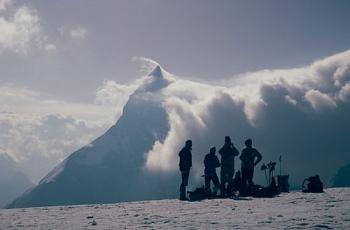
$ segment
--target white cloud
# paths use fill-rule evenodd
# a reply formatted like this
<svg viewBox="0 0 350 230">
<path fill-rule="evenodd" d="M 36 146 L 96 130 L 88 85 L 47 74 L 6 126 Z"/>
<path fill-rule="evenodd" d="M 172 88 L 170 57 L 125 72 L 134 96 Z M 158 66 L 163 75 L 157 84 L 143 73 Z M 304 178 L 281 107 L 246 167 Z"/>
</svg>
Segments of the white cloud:
<svg viewBox="0 0 350 230">
<path fill-rule="evenodd" d="M 45 44 L 44 48 L 46 51 L 53 52 L 57 50 L 57 48 L 54 44 L 48 43 L 49 44 Z"/>
<path fill-rule="evenodd" d="M 136 86 L 123 86 L 107 80 L 96 92 L 96 97 L 95 102 L 88 104 L 84 104 L 74 103 L 56 100 L 49 95 L 28 89 L 12 85 L 6 85 L 0 86 L 0 150 L 7 153 L 19 161 L 33 181 L 38 181 L 42 177 L 60 161 L 75 150 L 87 144 L 108 129 L 118 118 L 129 95 Z"/>
<path fill-rule="evenodd" d="M 86 38 L 87 34 L 88 36 L 88 30 L 86 28 L 80 27 L 76 27 L 78 28 L 74 28 L 70 30 L 70 34 L 71 38 L 76 39 L 82 39 Z"/>
<path fill-rule="evenodd" d="M 114 106 L 120 108 L 125 104 L 129 96 L 138 86 L 136 83 L 128 85 L 119 84 L 114 81 L 108 80 L 107 80 L 103 82 L 102 86 L 97 89 L 95 101 L 96 104 Z"/>
<path fill-rule="evenodd" d="M 293 105 L 297 105 L 297 101 L 290 96 L 288 95 L 286 95 L 285 98 L 286 101 Z"/>
<path fill-rule="evenodd" d="M 5 117 L 3 113 L 0 119 L 0 126 L 2 131 L 0 135 L 0 145 L 2 150 L 18 160 L 20 164 L 33 181 L 37 181 L 46 173 L 62 160 L 70 153 L 83 146 L 94 138 L 101 134 L 108 126 L 103 127 L 96 125 L 68 116 L 63 116 L 58 114 L 44 115 L 40 117 L 34 116 L 25 118 L 18 114 L 8 114 Z"/>
<path fill-rule="evenodd" d="M 348 82 L 350 79 L 350 60 L 346 61 L 348 62 L 343 63 L 345 64 L 339 66 L 336 70 L 333 76 L 334 81 L 334 85 L 338 87 L 342 87 L 340 86 L 344 85 L 344 82 Z"/>
<path fill-rule="evenodd" d="M 12 0 L 0 0 L 0 12 L 4 10 L 6 10 L 7 7 L 11 4 L 12 4 Z"/>
<path fill-rule="evenodd" d="M 140 73 L 145 74 L 147 74 L 151 72 L 155 67 L 159 65 L 160 64 L 150 58 L 135 56 L 130 60 L 139 64 L 139 69 Z"/>
<path fill-rule="evenodd" d="M 170 85 L 162 89 L 160 93 L 169 118 L 170 130 L 165 140 L 156 142 L 151 150 L 146 155 L 146 167 L 150 170 L 177 170 L 178 152 L 186 139 L 190 138 L 194 140 L 193 152 L 195 160 L 194 174 L 198 177 L 202 174 L 202 158 L 211 145 L 222 145 L 224 135 L 232 135 L 234 141 L 240 149 L 245 138 L 251 137 L 259 143 L 258 147 L 262 149 L 265 159 L 274 160 L 270 157 L 278 157 L 278 153 L 290 153 L 288 170 L 293 170 L 293 166 L 302 160 L 306 160 L 314 154 L 320 155 L 322 159 L 314 159 L 312 168 L 299 164 L 300 171 L 295 172 L 295 179 L 321 168 L 327 178 L 338 169 L 340 163 L 350 158 L 341 154 L 350 150 L 339 143 L 346 141 L 346 131 L 350 126 L 346 113 L 349 109 L 350 89 L 349 63 L 350 57 L 350 50 L 315 62 L 308 66 L 300 68 L 280 70 L 266 70 L 234 76 L 220 85 L 184 80 L 174 77 Z"/>
<path fill-rule="evenodd" d="M 7 112 L 18 114 L 28 115 L 33 116 L 44 116 L 50 114 L 59 114 L 65 116 L 69 116 L 78 117 L 83 120 L 90 121 L 96 121 L 100 119 L 112 121 L 114 118 L 115 109 L 104 105 L 88 104 L 73 103 L 57 100 L 46 94 L 28 89 L 11 85 L 4 85 L 0 87 L 0 104 L 2 105 L 1 110 Z M 100 114 L 100 109 L 104 110 L 104 115 Z M 86 113 L 87 110 L 90 113 Z"/>
<path fill-rule="evenodd" d="M 347 102 L 350 98 L 350 83 L 348 83 L 344 85 L 339 92 L 338 97 L 341 101 Z"/>
<path fill-rule="evenodd" d="M 178 165 L 173 163 L 177 161 L 176 149 L 183 144 L 182 142 L 187 139 L 195 133 L 203 132 L 206 126 L 202 119 L 204 112 L 203 108 L 207 106 L 206 102 L 193 103 L 197 99 L 192 100 L 192 98 L 187 98 L 188 94 L 183 97 L 169 97 L 163 102 L 168 114 L 170 123 L 170 129 L 166 139 L 162 144 L 159 140 L 156 142 L 153 148 L 148 154 L 146 165 L 149 169 L 163 169 L 161 170 L 174 169 Z M 174 91 L 185 89 L 180 86 L 174 83 L 170 86 L 172 91 L 176 94 L 179 93 Z"/>
<path fill-rule="evenodd" d="M 22 6 L 16 10 L 12 17 L 6 17 L 4 16 L 0 17 L 0 52 L 7 51 L 18 53 L 27 53 L 31 45 L 32 44 L 39 41 L 41 36 L 41 29 L 39 16 L 38 16 L 36 11 L 28 8 L 27 6 Z M 3 6 L 7 5 L 3 2 Z"/>
<path fill-rule="evenodd" d="M 305 98 L 311 105 L 315 110 L 320 110 L 330 108 L 335 108 L 336 106 L 336 104 L 332 98 L 326 94 L 324 94 L 317 90 L 310 90 L 305 94 Z"/>
<path fill-rule="evenodd" d="M 153 170 L 175 170 L 177 166 L 177 153 L 184 141 L 189 138 L 194 139 L 194 157 L 197 177 L 202 173 L 202 157 L 211 145 L 221 145 L 225 135 L 231 135 L 234 142 L 240 147 L 246 137 L 251 137 L 258 142 L 258 147 L 262 149 L 265 159 L 270 160 L 282 151 L 292 153 L 288 156 L 291 163 L 285 170 L 291 170 L 292 166 L 316 151 L 318 154 L 331 146 L 333 152 L 322 155 L 324 161 L 313 162 L 313 168 L 305 168 L 296 173 L 312 172 L 317 167 L 322 167 L 329 173 L 337 162 L 344 161 L 344 157 L 331 158 L 347 151 L 346 146 L 339 144 L 347 136 L 341 127 L 350 127 L 346 112 L 350 97 L 349 67 L 350 50 L 315 62 L 308 66 L 300 68 L 281 70 L 266 70 L 234 76 L 219 84 L 184 80 L 170 74 L 168 84 L 163 84 L 163 88 L 156 96 L 161 96 L 161 101 L 168 114 L 170 131 L 163 141 L 157 141 L 150 152 L 146 154 L 146 168 Z M 0 149 L 14 157 L 31 163 L 38 162 L 42 165 L 53 165 L 75 149 L 87 144 L 110 126 L 118 119 L 129 96 L 138 87 L 149 83 L 147 77 L 130 84 L 119 84 L 113 81 L 105 81 L 97 90 L 94 102 L 90 104 L 81 104 L 56 100 L 48 95 L 23 88 L 7 85 L 0 87 L 0 129 L 4 131 L 0 135 Z M 145 59 L 146 65 L 153 66 L 158 63 Z M 327 115 L 336 113 L 337 119 Z M 321 143 L 310 147 L 309 143 Z M 325 161 L 333 161 L 328 165 Z"/>
</svg>

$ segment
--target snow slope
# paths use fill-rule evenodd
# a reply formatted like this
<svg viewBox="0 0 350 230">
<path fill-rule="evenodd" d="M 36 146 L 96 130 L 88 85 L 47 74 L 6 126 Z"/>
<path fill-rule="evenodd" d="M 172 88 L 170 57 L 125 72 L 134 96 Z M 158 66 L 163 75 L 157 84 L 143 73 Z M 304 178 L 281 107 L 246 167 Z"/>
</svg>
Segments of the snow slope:
<svg viewBox="0 0 350 230">
<path fill-rule="evenodd" d="M 278 197 L 269 199 L 249 198 L 238 200 L 227 199 L 207 200 L 200 202 L 183 202 L 176 200 L 165 200 L 96 205 L 64 206 L 20 209 L 0 210 L 0 229 L 7 229 L 267 229 L 350 229 L 350 188 L 332 188 L 321 194 L 305 194 L 298 192 L 283 194 Z M 94 220 L 97 225 L 91 225 Z"/>
<path fill-rule="evenodd" d="M 164 76 L 161 68 L 157 66 L 148 76 L 143 83 L 130 97 L 119 120 L 104 134 L 86 146 L 73 153 L 41 180 L 38 186 L 14 200 L 8 207 L 13 208 L 76 204 L 109 203 L 121 201 L 129 201 L 175 197 L 177 191 L 173 189 L 178 183 L 174 176 L 153 174 L 144 170 L 145 154 L 150 151 L 156 141 L 164 141 L 169 129 L 168 118 L 158 95 L 161 90 L 169 84 L 170 80 Z"/>
</svg>

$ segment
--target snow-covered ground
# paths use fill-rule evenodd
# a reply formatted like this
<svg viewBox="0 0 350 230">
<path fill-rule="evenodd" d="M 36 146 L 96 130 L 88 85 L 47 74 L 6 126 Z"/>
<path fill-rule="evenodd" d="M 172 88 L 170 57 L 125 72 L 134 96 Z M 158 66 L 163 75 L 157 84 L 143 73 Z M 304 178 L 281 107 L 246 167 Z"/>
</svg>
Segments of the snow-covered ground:
<svg viewBox="0 0 350 230">
<path fill-rule="evenodd" d="M 298 192 L 283 194 L 278 197 L 269 199 L 255 198 L 247 198 L 239 200 L 225 199 L 207 200 L 200 202 L 183 202 L 176 200 L 165 200 L 96 205 L 64 206 L 33 208 L 22 209 L 0 210 L 0 229 L 7 229 L 125 229 L 252 229 L 350 229 L 350 188 L 326 189 L 324 194 L 305 194 Z"/>
</svg>

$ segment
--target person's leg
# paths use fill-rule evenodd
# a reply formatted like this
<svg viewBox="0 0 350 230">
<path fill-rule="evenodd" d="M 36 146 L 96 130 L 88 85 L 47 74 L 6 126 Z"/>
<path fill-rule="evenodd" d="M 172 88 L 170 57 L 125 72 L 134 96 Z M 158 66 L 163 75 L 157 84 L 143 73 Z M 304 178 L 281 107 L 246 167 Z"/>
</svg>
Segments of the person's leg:
<svg viewBox="0 0 350 230">
<path fill-rule="evenodd" d="M 254 185 L 253 180 L 254 172 L 254 168 L 247 170 L 247 179 L 249 186 L 253 186 Z"/>
<path fill-rule="evenodd" d="M 216 176 L 216 172 L 214 176 L 213 174 L 212 180 L 215 187 L 219 188 L 220 187 L 220 183 L 217 174 Z"/>
<path fill-rule="evenodd" d="M 242 187 L 245 188 L 247 184 L 247 169 L 246 168 L 242 168 L 241 170 L 242 176 Z"/>
<path fill-rule="evenodd" d="M 210 183 L 211 179 L 209 175 L 205 175 L 205 190 L 206 192 L 210 192 Z"/>
<path fill-rule="evenodd" d="M 225 183 L 225 173 L 223 169 L 221 167 L 220 175 L 220 179 L 221 185 Z"/>
<path fill-rule="evenodd" d="M 186 186 L 188 185 L 189 171 L 190 170 L 185 170 L 187 171 L 181 171 L 182 181 L 181 185 L 180 186 L 180 199 L 185 199 L 186 197 Z"/>
<path fill-rule="evenodd" d="M 226 171 L 222 169 L 221 168 L 220 177 L 221 184 L 220 186 L 220 190 L 221 196 L 225 196 L 226 187 L 226 183 L 227 179 L 226 180 L 227 175 Z"/>
<path fill-rule="evenodd" d="M 227 173 L 227 184 L 228 184 L 226 188 L 226 192 L 225 190 L 227 196 L 231 196 L 232 195 L 232 191 L 233 181 L 234 170 L 229 170 Z"/>
<path fill-rule="evenodd" d="M 216 195 L 217 195 L 217 192 L 220 187 L 220 184 L 219 179 L 216 173 L 213 175 L 212 175 L 211 179 L 214 185 L 213 194 Z"/>
<path fill-rule="evenodd" d="M 234 170 L 235 169 L 231 170 L 228 172 L 228 183 L 232 183 L 233 182 Z"/>
<path fill-rule="evenodd" d="M 183 178 L 183 185 L 186 187 L 188 185 L 189 173 L 191 171 L 187 170 L 183 172 L 185 173 L 182 174 Z"/>
</svg>

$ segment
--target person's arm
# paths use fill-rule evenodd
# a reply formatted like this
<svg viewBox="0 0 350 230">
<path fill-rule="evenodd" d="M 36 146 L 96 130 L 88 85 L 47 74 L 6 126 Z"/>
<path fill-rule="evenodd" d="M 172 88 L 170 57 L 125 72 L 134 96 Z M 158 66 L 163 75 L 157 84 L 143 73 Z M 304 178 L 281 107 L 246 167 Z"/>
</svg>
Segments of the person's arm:
<svg viewBox="0 0 350 230">
<path fill-rule="evenodd" d="M 243 161 L 246 160 L 243 158 L 245 158 L 244 154 L 244 150 L 243 149 L 239 158 L 242 162 Z"/>
<path fill-rule="evenodd" d="M 262 155 L 256 150 L 255 157 L 256 155 L 257 159 L 255 163 L 254 164 L 255 167 L 262 159 Z"/>
<path fill-rule="evenodd" d="M 180 158 L 183 157 L 183 149 L 181 149 L 179 153 L 178 154 L 178 155 Z"/>
</svg>

